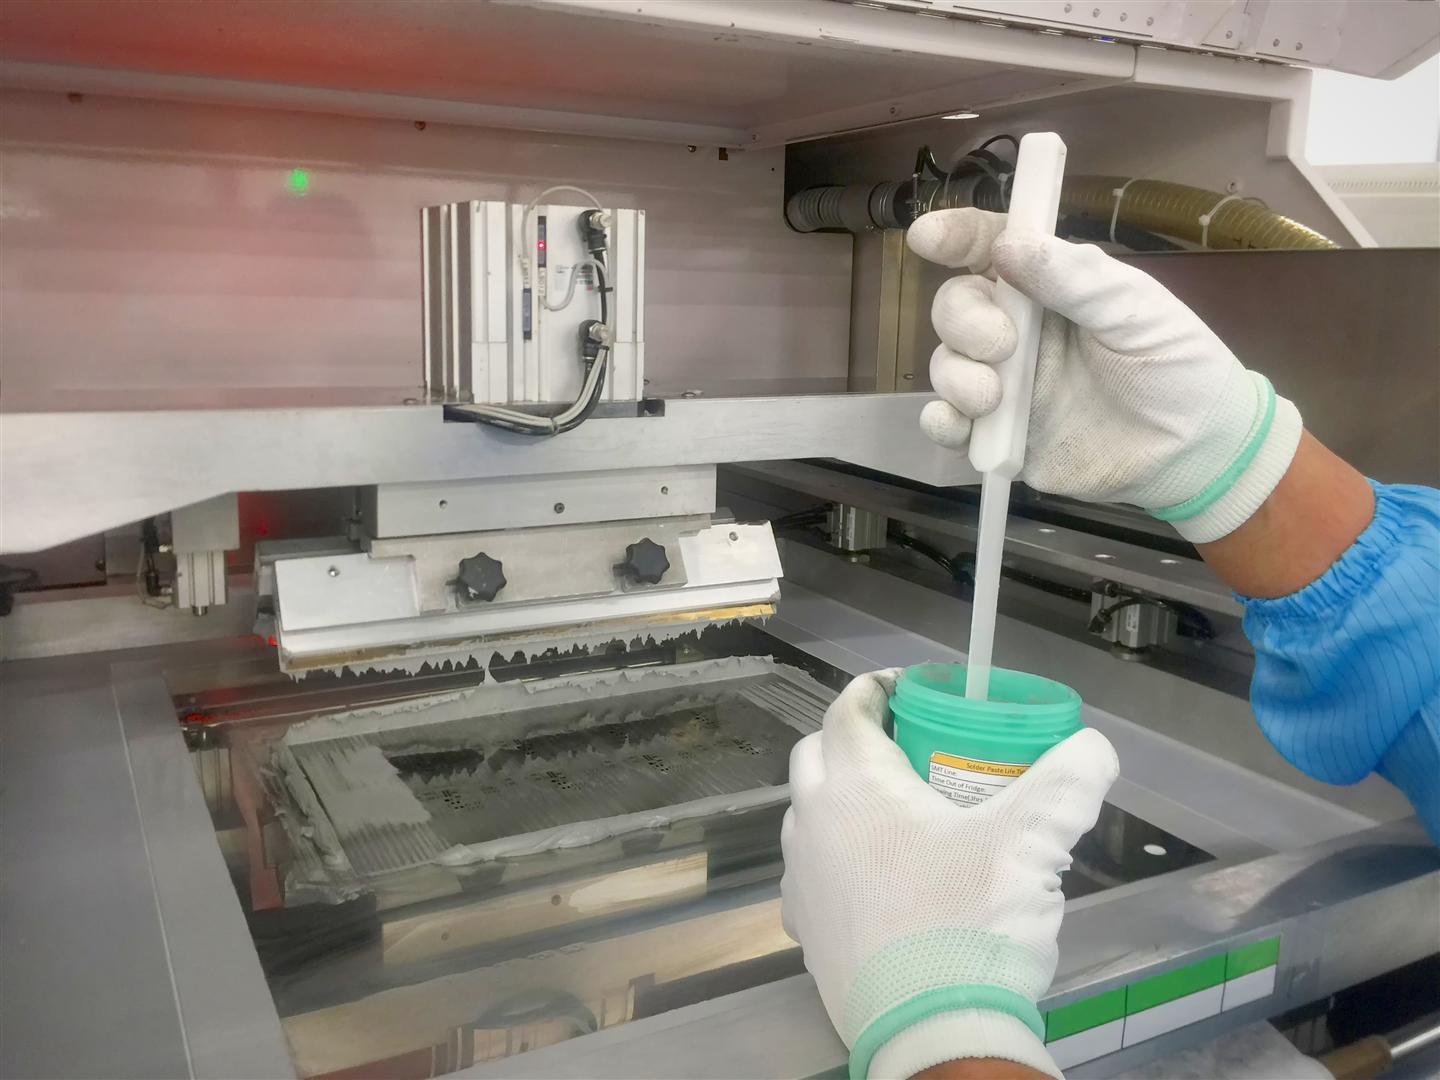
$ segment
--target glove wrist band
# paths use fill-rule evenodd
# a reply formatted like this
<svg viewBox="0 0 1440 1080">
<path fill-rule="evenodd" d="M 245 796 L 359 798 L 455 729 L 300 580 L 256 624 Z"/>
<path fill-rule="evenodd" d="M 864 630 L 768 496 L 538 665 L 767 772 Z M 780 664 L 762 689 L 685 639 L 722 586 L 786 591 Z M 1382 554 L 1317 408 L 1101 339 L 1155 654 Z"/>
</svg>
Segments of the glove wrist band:
<svg viewBox="0 0 1440 1080">
<path fill-rule="evenodd" d="M 939 987 L 924 991 L 883 1012 L 864 1027 L 851 1048 L 849 1059 L 850 1080 L 865 1080 L 874 1055 L 891 1038 L 922 1020 L 941 1013 L 967 1009 L 991 1010 L 1012 1016 L 1024 1023 L 1043 1044 L 1044 1038 L 1044 1022 L 1035 1004 L 1016 992 L 995 985 L 972 984 Z"/>
<path fill-rule="evenodd" d="M 1277 396 L 1271 383 L 1262 375 L 1254 374 L 1264 400 L 1245 443 L 1226 468 L 1198 493 L 1185 501 L 1165 507 L 1149 510 L 1150 515 L 1160 520 L 1171 522 L 1183 521 L 1197 516 L 1225 495 L 1255 460 L 1271 431 L 1277 411 Z"/>
</svg>

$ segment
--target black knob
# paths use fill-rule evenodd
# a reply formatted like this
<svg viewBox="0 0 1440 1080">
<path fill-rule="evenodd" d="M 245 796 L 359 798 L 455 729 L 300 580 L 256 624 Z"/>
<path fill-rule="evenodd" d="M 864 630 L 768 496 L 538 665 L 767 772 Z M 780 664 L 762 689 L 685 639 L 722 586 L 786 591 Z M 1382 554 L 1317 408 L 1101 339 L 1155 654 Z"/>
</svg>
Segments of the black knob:
<svg viewBox="0 0 1440 1080">
<path fill-rule="evenodd" d="M 617 568 L 634 583 L 658 584 L 670 567 L 665 548 L 646 537 L 626 547 L 626 559 Z"/>
<path fill-rule="evenodd" d="M 458 580 L 462 595 L 469 600 L 493 601 L 497 594 L 508 584 L 501 563 L 482 552 L 460 561 Z"/>
</svg>

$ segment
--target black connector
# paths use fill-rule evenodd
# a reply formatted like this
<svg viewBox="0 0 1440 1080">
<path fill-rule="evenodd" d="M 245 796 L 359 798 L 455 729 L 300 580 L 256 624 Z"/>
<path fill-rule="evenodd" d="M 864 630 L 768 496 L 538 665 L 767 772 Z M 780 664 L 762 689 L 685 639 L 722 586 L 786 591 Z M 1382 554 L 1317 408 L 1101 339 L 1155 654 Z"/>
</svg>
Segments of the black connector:
<svg viewBox="0 0 1440 1080">
<path fill-rule="evenodd" d="M 608 212 L 596 209 L 583 212 L 578 219 L 581 235 L 587 251 L 593 256 L 597 256 L 608 250 L 608 229 L 606 223 Z"/>
<path fill-rule="evenodd" d="M 598 359 L 600 352 L 610 344 L 611 334 L 609 328 L 604 322 L 594 319 L 586 319 L 579 325 L 579 343 L 581 354 L 587 370 Z"/>
</svg>

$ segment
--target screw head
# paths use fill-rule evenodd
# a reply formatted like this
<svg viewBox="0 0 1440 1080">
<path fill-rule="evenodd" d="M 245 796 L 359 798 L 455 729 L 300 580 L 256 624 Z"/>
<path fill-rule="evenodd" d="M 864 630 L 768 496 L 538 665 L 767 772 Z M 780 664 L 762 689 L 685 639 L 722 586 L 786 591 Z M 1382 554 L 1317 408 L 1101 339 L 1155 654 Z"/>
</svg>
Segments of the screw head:
<svg viewBox="0 0 1440 1080">
<path fill-rule="evenodd" d="M 327 573 L 329 577 L 334 578 L 340 576 L 340 571 L 338 567 L 332 565 L 328 568 Z"/>
<path fill-rule="evenodd" d="M 556 502 L 553 507 L 553 512 L 556 514 L 562 514 L 565 510 L 565 504 L 562 502 Z"/>
<path fill-rule="evenodd" d="M 440 499 L 438 502 L 439 509 L 443 510 L 448 507 L 448 500 L 444 499 Z"/>
<path fill-rule="evenodd" d="M 663 495 L 669 495 L 669 490 L 668 486 L 661 485 L 660 492 Z"/>
</svg>

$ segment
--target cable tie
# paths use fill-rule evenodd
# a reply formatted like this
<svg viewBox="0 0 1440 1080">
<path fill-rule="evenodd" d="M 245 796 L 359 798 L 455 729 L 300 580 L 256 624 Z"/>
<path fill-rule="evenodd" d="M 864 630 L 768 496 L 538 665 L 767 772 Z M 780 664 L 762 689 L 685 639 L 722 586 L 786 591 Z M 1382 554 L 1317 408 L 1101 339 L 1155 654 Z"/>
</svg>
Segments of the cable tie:
<svg viewBox="0 0 1440 1080">
<path fill-rule="evenodd" d="M 1118 188 L 1112 189 L 1114 200 L 1109 231 L 1109 239 L 1112 244 L 1118 244 L 1115 233 L 1122 199 L 1126 190 L 1133 183 L 1142 178 L 1133 177 L 1126 180 L 1123 185 Z"/>
<path fill-rule="evenodd" d="M 1201 236 L 1201 249 L 1209 249 L 1208 233 L 1210 225 L 1218 211 L 1227 203 L 1233 200 L 1247 201 L 1254 201 L 1264 206 L 1264 202 L 1256 197 L 1244 195 L 1237 193 L 1230 193 L 1221 198 L 1208 212 L 1200 216 L 1197 220 L 1202 229 Z"/>
</svg>

